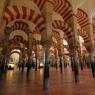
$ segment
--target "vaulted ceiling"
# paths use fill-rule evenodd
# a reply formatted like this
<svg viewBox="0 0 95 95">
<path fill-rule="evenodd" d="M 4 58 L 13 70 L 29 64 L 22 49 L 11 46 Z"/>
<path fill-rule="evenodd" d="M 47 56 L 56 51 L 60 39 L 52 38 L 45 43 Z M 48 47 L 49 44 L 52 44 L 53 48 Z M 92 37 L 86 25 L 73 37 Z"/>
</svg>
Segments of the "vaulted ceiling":
<svg viewBox="0 0 95 95">
<path fill-rule="evenodd" d="M 70 18 L 74 15 L 75 15 L 77 19 L 76 26 L 78 30 L 78 35 L 80 35 L 84 38 L 85 42 L 84 40 L 85 43 L 89 42 L 89 36 L 87 32 L 86 33 L 86 29 L 89 24 L 90 22 L 95 28 L 95 18 L 94 20 L 95 14 L 95 10 L 94 3 L 95 5 L 95 0 L 0 0 L 0 37 L 0 41 L 1 43 L 5 35 L 4 34 L 4 30 L 6 26 L 11 26 L 13 29 L 12 34 L 11 32 L 10 37 L 9 39 L 13 40 L 9 42 L 13 43 L 12 42 L 16 43 L 17 39 L 22 41 L 18 41 L 26 44 L 27 42 L 27 32 L 33 31 L 32 32 L 34 35 L 37 31 L 38 34 L 44 32 L 46 28 L 46 24 L 44 15 L 44 10 L 46 2 L 48 2 L 53 5 L 53 10 L 48 7 L 48 11 L 52 11 L 52 25 L 53 29 L 52 30 L 54 33 L 53 41 L 55 37 L 55 44 L 57 40 L 58 42 L 59 37 L 63 38 L 65 36 L 67 41 L 71 44 L 73 35 L 71 27 L 73 22 L 70 21 Z M 22 31 L 24 31 L 21 33 L 17 32 L 17 30 Z M 20 35 L 21 37 L 21 38 L 19 37 Z M 91 22 L 93 21 L 94 23 Z M 59 32 L 59 34 L 57 33 L 58 32 Z M 86 25 L 86 28 L 85 27 Z M 95 31 L 94 32 L 95 34 Z M 57 32 L 56 31 L 57 30 Z"/>
</svg>

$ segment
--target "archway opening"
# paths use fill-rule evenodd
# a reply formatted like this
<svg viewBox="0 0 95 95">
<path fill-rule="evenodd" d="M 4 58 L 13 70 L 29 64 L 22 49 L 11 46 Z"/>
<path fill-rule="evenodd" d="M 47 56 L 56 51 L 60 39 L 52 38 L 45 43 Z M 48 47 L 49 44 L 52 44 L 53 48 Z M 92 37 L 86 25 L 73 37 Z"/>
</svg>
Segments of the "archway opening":
<svg viewBox="0 0 95 95">
<path fill-rule="evenodd" d="M 10 56 L 9 64 L 10 63 L 18 64 L 20 56 L 18 53 L 12 53 Z"/>
</svg>

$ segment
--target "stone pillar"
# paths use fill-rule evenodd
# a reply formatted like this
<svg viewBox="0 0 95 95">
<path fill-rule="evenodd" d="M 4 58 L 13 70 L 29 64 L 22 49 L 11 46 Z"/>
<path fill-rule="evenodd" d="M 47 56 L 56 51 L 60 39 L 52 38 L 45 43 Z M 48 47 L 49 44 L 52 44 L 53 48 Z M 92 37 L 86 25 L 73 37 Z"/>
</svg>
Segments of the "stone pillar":
<svg viewBox="0 0 95 95">
<path fill-rule="evenodd" d="M 32 58 L 31 60 L 32 50 L 32 46 L 33 34 L 32 35 L 31 30 L 28 35 L 28 58 L 27 62 L 28 60 L 27 65 L 27 74 L 28 76 L 31 68 L 31 66 Z"/>
<path fill-rule="evenodd" d="M 4 72 L 5 71 L 8 69 L 6 68 L 8 61 L 8 52 L 9 46 L 8 48 L 9 40 L 9 36 L 11 32 L 12 31 L 10 27 L 6 27 L 5 30 L 5 36 L 2 43 L 3 43 L 3 48 L 2 53 L 3 57 L 2 61 L 3 67 L 2 66 Z"/>
<path fill-rule="evenodd" d="M 37 59 L 38 61 L 38 46 L 36 42 L 35 49 L 35 56 L 36 60 L 35 67 L 35 71 L 37 71 L 38 63 Z"/>
<path fill-rule="evenodd" d="M 32 54 L 32 45 L 33 35 L 30 31 L 29 33 L 28 38 L 28 58 L 30 58 Z"/>
<path fill-rule="evenodd" d="M 25 54 L 25 45 L 23 45 L 22 52 L 22 61 L 21 61 L 22 73 L 24 71 L 25 63 L 25 57 L 26 59 Z"/>
<path fill-rule="evenodd" d="M 62 63 L 64 62 L 62 62 L 64 50 L 63 52 L 63 41 L 62 36 L 58 42 L 58 47 L 59 45 L 58 49 L 59 57 L 59 63 L 61 73 L 63 69 L 63 64 Z"/>
<path fill-rule="evenodd" d="M 72 68 L 74 72 L 75 82 L 79 82 L 79 63 L 77 50 L 77 46 L 72 46 L 71 51 L 71 57 L 72 61 L 71 59 L 72 63 Z"/>
<path fill-rule="evenodd" d="M 49 85 L 48 86 L 49 82 L 49 49 L 52 42 L 52 14 L 53 10 L 52 12 L 53 8 L 53 5 L 47 1 L 44 6 L 43 11 L 43 15 L 45 19 L 46 23 L 46 32 L 45 30 L 42 34 L 41 42 L 44 48 L 45 54 L 45 60 L 44 73 L 43 85 L 43 89 L 46 90 L 48 89 Z"/>
<path fill-rule="evenodd" d="M 43 87 L 44 90 L 47 90 L 49 87 L 49 67 L 50 63 L 49 58 L 49 49 L 48 45 L 45 45 L 44 47 L 45 59 L 44 74 Z"/>
<path fill-rule="evenodd" d="M 95 52 L 94 43 L 93 32 L 93 28 L 92 24 L 89 24 L 89 27 L 87 32 L 89 33 L 90 42 L 87 47 L 89 54 L 89 58 L 91 66 L 92 72 L 93 77 L 95 77 Z"/>
<path fill-rule="evenodd" d="M 82 54 L 81 45 L 79 41 L 78 44 L 78 53 L 79 61 L 79 65 L 81 69 L 82 71 L 84 67 L 84 66 Z"/>
<path fill-rule="evenodd" d="M 58 67 L 59 63 L 58 65 L 59 60 L 58 51 L 56 47 L 55 49 L 55 59 L 56 69 L 58 69 Z"/>
<path fill-rule="evenodd" d="M 66 22 L 71 26 L 72 30 L 72 36 L 73 36 L 70 42 L 71 42 L 69 46 L 70 48 L 72 61 L 73 68 L 75 80 L 76 83 L 79 82 L 79 62 L 77 50 L 78 48 L 77 43 L 78 39 L 77 32 L 77 20 L 75 16 L 76 15 L 73 16 Z"/>
</svg>

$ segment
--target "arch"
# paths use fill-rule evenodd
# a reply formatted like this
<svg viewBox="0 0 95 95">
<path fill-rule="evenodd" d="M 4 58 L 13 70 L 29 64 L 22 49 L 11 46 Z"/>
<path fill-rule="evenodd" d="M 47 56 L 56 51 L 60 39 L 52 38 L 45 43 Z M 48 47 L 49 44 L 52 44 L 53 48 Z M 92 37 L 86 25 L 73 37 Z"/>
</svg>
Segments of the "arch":
<svg viewBox="0 0 95 95">
<path fill-rule="evenodd" d="M 47 0 L 33 0 L 34 3 L 40 8 L 41 11 L 43 7 L 46 1 Z M 32 0 L 31 0 L 31 1 L 32 1 Z"/>
<path fill-rule="evenodd" d="M 16 35 L 23 37 L 24 40 L 28 41 L 28 36 L 24 31 L 18 30 L 16 30 L 10 33 L 9 40 L 14 39 L 12 38 Z"/>
<path fill-rule="evenodd" d="M 53 46 L 51 46 L 49 50 L 49 54 L 54 54 L 55 56 L 55 47 Z"/>
<path fill-rule="evenodd" d="M 22 52 L 18 49 L 14 49 L 10 51 L 12 52 L 17 51 L 18 52 Z"/>
<path fill-rule="evenodd" d="M 13 39 L 10 40 L 11 45 L 13 43 L 14 44 L 18 44 L 23 43 L 26 47 L 28 43 L 28 41 L 24 40 L 23 37 L 16 35 L 15 35 Z"/>
<path fill-rule="evenodd" d="M 10 51 L 9 56 L 14 53 L 16 53 L 20 55 L 23 53 L 16 51 L 12 52 L 11 53 Z"/>
<path fill-rule="evenodd" d="M 9 52 L 10 51 L 14 49 L 20 49 L 18 50 L 22 51 L 22 49 L 20 45 L 21 44 L 11 44 L 9 48 Z"/>
<path fill-rule="evenodd" d="M 29 32 L 31 32 L 29 28 L 29 25 L 27 23 L 20 21 L 15 21 L 12 27 L 12 31 L 18 30 L 22 30 L 23 31 L 28 35 Z"/>
<path fill-rule="evenodd" d="M 40 14 L 41 14 L 40 8 L 37 6 L 36 2 L 35 2 L 32 0 L 18 0 L 20 1 L 16 0 L 10 0 L 9 5 L 15 5 L 20 6 L 24 6 L 33 10 Z M 36 1 L 37 1 L 38 0 L 36 0 Z"/>
<path fill-rule="evenodd" d="M 55 39 L 56 37 L 57 42 L 60 38 L 60 33 L 58 31 L 54 30 L 53 30 L 53 35 L 52 35 Z"/>
<path fill-rule="evenodd" d="M 89 43 L 90 39 L 86 32 L 81 29 L 79 30 L 78 28 L 78 35 L 82 36 L 84 40 L 85 45 L 86 44 Z"/>
<path fill-rule="evenodd" d="M 94 42 L 95 40 L 95 18 L 91 18 L 93 19 L 92 28 L 93 26 L 93 30 Z"/>
<path fill-rule="evenodd" d="M 89 19 L 87 13 L 82 10 L 83 9 L 78 8 L 77 11 L 77 15 L 76 13 L 77 20 L 82 29 L 85 30 L 85 29 L 89 24 Z"/>
<path fill-rule="evenodd" d="M 32 32 L 34 35 L 34 33 L 38 33 L 39 35 L 40 32 L 38 28 L 36 27 L 31 31 L 29 26 L 26 22 L 20 21 L 15 21 L 13 26 L 12 27 L 13 30 L 11 31 L 17 30 L 21 30 L 25 32 L 25 34 L 26 32 L 28 36 L 28 33 Z"/>
<path fill-rule="evenodd" d="M 18 6 L 12 5 L 14 6 L 10 6 L 6 7 L 4 14 L 4 16 L 3 16 L 7 23 L 16 19 L 25 19 L 33 22 L 39 30 L 41 32 L 43 32 L 45 29 L 45 21 L 43 17 L 39 14 L 34 11 L 23 6 L 21 7 L 22 6 Z"/>
<path fill-rule="evenodd" d="M 52 3 L 54 7 L 54 11 L 58 13 L 63 17 L 64 21 L 66 21 L 72 17 L 72 8 L 70 3 L 66 0 L 64 0 L 64 2 L 61 0 L 56 0 L 50 1 L 50 0 L 48 1 Z"/>
<path fill-rule="evenodd" d="M 54 21 L 53 22 L 53 28 L 57 28 L 63 31 L 66 36 L 69 43 L 70 45 L 72 43 L 72 39 L 73 37 L 71 29 L 68 25 L 68 23 L 67 25 L 64 21 L 56 20 Z"/>
<path fill-rule="evenodd" d="M 9 58 L 11 58 L 13 54 L 18 54 L 19 56 L 18 58 L 17 56 L 15 57 L 16 59 L 19 58 L 19 60 L 21 55 L 22 57 L 22 52 L 14 51 L 15 52 L 10 52 L 9 54 Z M 19 62 L 19 61 L 20 60 L 16 61 Z"/>
<path fill-rule="evenodd" d="M 81 28 L 81 30 L 78 30 L 78 34 L 83 37 L 83 38 L 86 46 L 87 45 L 90 43 L 89 33 L 87 32 L 89 27 L 89 19 L 87 13 L 83 11 L 83 10 L 78 8 L 76 16 L 77 18 L 77 20 Z"/>
</svg>

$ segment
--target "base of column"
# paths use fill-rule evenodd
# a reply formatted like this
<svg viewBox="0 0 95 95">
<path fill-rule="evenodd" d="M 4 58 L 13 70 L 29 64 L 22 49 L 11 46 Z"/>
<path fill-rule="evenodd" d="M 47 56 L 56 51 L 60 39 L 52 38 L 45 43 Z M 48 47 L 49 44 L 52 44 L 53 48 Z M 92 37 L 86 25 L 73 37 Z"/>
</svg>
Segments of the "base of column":
<svg viewBox="0 0 95 95">
<path fill-rule="evenodd" d="M 75 83 L 79 83 L 79 75 L 77 75 L 79 74 L 75 75 Z"/>
<path fill-rule="evenodd" d="M 92 75 L 94 79 L 95 77 L 95 63 L 93 59 L 95 58 L 90 58 L 91 70 L 92 68 Z"/>
<path fill-rule="evenodd" d="M 38 68 L 37 67 L 37 59 L 36 57 L 35 69 L 36 72 Z"/>
<path fill-rule="evenodd" d="M 45 78 L 43 81 L 43 90 L 48 90 L 49 86 L 49 78 Z"/>
<path fill-rule="evenodd" d="M 62 74 L 63 69 L 62 62 L 61 56 L 60 58 L 60 71 Z"/>
<path fill-rule="evenodd" d="M 78 83 L 80 79 L 79 76 L 79 70 L 77 66 L 75 66 L 74 69 L 74 71 L 75 83 Z"/>
<path fill-rule="evenodd" d="M 92 74 L 93 74 L 93 78 L 95 78 L 95 71 L 93 71 Z"/>
<path fill-rule="evenodd" d="M 92 67 L 91 65 L 92 73 L 93 78 L 95 78 L 95 67 L 94 66 Z M 94 65 L 94 64 L 93 63 L 93 65 Z"/>
<path fill-rule="evenodd" d="M 43 88 L 44 90 L 48 90 L 49 86 L 49 63 L 47 62 L 45 62 L 44 71 L 44 75 L 43 79 L 44 77 L 43 82 Z"/>
</svg>

